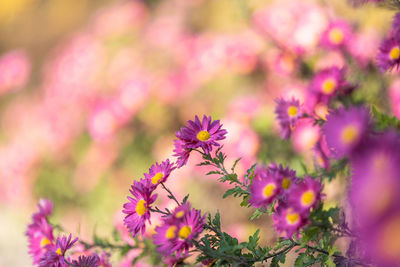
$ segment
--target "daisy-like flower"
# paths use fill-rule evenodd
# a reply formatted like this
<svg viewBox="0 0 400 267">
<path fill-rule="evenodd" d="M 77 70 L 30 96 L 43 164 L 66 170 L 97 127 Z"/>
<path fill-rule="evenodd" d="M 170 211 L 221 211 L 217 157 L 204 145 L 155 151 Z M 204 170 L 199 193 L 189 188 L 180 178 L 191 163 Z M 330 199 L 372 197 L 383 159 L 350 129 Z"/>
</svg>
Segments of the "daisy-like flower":
<svg viewBox="0 0 400 267">
<path fill-rule="evenodd" d="M 288 167 L 284 168 L 280 163 L 279 167 L 276 163 L 271 163 L 268 168 L 268 172 L 279 181 L 280 185 L 281 188 L 284 195 L 291 189 L 293 184 L 297 182 L 296 171 L 291 169 Z"/>
<path fill-rule="evenodd" d="M 359 220 L 361 225 L 367 227 L 372 225 L 391 210 L 396 203 L 400 203 L 400 197 L 398 193 L 400 189 L 400 182 L 399 178 L 400 168 L 399 164 L 400 160 L 400 136 L 394 132 L 388 132 L 382 135 L 377 136 L 367 141 L 365 146 L 353 156 L 351 161 L 352 171 L 352 184 L 349 196 L 354 211 L 355 217 Z"/>
<path fill-rule="evenodd" d="M 188 254 L 189 248 L 193 246 L 193 240 L 195 240 L 202 231 L 205 223 L 205 215 L 201 217 L 201 211 L 193 209 L 191 210 L 187 206 L 182 208 L 178 207 L 173 211 L 171 215 L 165 218 L 162 226 L 156 228 L 156 233 L 154 236 L 154 243 L 158 246 L 157 250 L 164 255 L 171 255 L 175 253 L 175 256 L 180 257 L 178 256 Z"/>
<path fill-rule="evenodd" d="M 289 205 L 295 207 L 297 211 L 304 212 L 308 212 L 311 208 L 315 207 L 318 202 L 321 198 L 322 185 L 320 182 L 309 177 L 307 177 L 299 183 L 293 186 L 293 188 L 290 193 L 288 200 Z"/>
<path fill-rule="evenodd" d="M 201 147 L 208 155 L 212 150 L 213 146 L 220 146 L 219 141 L 224 139 L 227 132 L 225 129 L 221 129 L 222 125 L 219 120 L 212 121 L 211 116 L 208 117 L 204 115 L 201 122 L 197 115 L 194 121 L 189 120 L 188 125 L 180 129 L 176 134 L 177 138 L 183 141 L 185 146 L 189 149 L 193 149 Z"/>
<path fill-rule="evenodd" d="M 158 186 L 157 185 L 166 181 L 170 174 L 175 168 L 173 163 L 170 163 L 169 159 L 165 160 L 167 161 L 164 161 L 160 164 L 156 163 L 156 164 L 151 166 L 149 170 L 149 172 L 144 174 L 145 179 L 147 179 L 149 184 L 154 187 Z"/>
<path fill-rule="evenodd" d="M 348 109 L 341 108 L 327 116 L 327 122 L 323 125 L 322 130 L 329 148 L 335 158 L 339 158 L 352 153 L 367 135 L 370 124 L 370 118 L 369 111 L 363 107 L 352 107 Z"/>
<path fill-rule="evenodd" d="M 330 49 L 339 49 L 344 48 L 351 38 L 352 32 L 351 26 L 345 21 L 343 20 L 337 20 L 331 22 L 323 33 L 321 37 L 320 44 L 324 47 Z"/>
<path fill-rule="evenodd" d="M 249 202 L 253 207 L 258 208 L 266 206 L 270 204 L 276 197 L 280 193 L 281 189 L 281 183 L 276 175 L 278 173 L 272 173 L 266 168 L 261 168 L 256 170 L 256 174 L 252 181 L 252 183 L 249 188 L 250 193 L 250 197 Z"/>
<path fill-rule="evenodd" d="M 52 225 L 48 223 L 47 217 L 51 214 L 53 209 L 53 205 L 50 200 L 46 199 L 40 199 L 38 206 L 38 211 L 32 215 L 32 223 L 27 226 L 26 236 L 28 237 L 29 247 L 29 253 L 33 258 L 33 263 L 38 264 L 41 257 L 50 249 L 53 244 L 54 240 L 53 233 L 53 229 Z"/>
<path fill-rule="evenodd" d="M 173 152 L 174 152 L 173 156 L 176 157 L 177 157 L 176 164 L 177 168 L 180 168 L 186 164 L 188 160 L 190 155 L 191 149 L 185 146 L 185 142 L 179 139 L 175 139 L 177 140 L 174 140 L 174 148 Z"/>
<path fill-rule="evenodd" d="M 297 122 L 303 113 L 302 108 L 299 101 L 293 98 L 289 101 L 282 99 L 277 99 L 274 101 L 278 104 L 275 109 L 275 113 L 277 116 L 281 130 L 281 136 L 283 139 L 287 139 L 291 136 L 291 132 L 295 127 Z"/>
<path fill-rule="evenodd" d="M 139 181 L 134 181 L 134 183 L 131 187 L 130 192 L 133 197 L 127 196 L 129 201 L 123 205 L 123 213 L 127 214 L 124 220 L 124 223 L 134 237 L 135 237 L 140 230 L 143 235 L 145 229 L 145 225 L 146 221 L 150 221 L 150 205 L 156 200 L 157 196 L 156 194 L 152 196 L 153 188 L 148 179 L 143 179 Z"/>
<path fill-rule="evenodd" d="M 345 80 L 344 75 L 345 77 L 345 69 L 340 69 L 335 66 L 333 67 L 327 68 L 320 71 L 316 74 L 310 84 L 310 88 L 311 92 L 315 93 L 320 98 L 320 102 L 328 104 L 331 99 L 340 91 L 345 89 L 348 84 Z"/>
<path fill-rule="evenodd" d="M 79 256 L 78 260 L 73 260 L 72 262 L 72 266 L 75 267 L 97 267 L 101 266 L 99 264 L 100 259 L 98 255 L 96 254 L 95 254 L 91 256 Z"/>
<path fill-rule="evenodd" d="M 110 258 L 110 254 L 109 254 L 105 252 L 103 252 L 100 257 L 99 262 L 99 267 L 112 267 L 112 266 L 109 259 Z"/>
<path fill-rule="evenodd" d="M 283 237 L 289 238 L 299 231 L 300 228 L 307 224 L 308 220 L 308 214 L 300 212 L 294 207 L 283 205 L 279 205 L 276 211 L 273 215 L 273 219 L 275 230 Z"/>
<path fill-rule="evenodd" d="M 377 56 L 377 64 L 381 70 L 383 72 L 392 70 L 394 68 L 398 69 L 400 64 L 400 37 L 397 35 L 387 38 L 381 43 Z"/>
<path fill-rule="evenodd" d="M 46 252 L 40 260 L 39 265 L 39 267 L 68 267 L 68 265 L 65 260 L 69 260 L 65 257 L 66 252 L 74 245 L 74 243 L 78 241 L 78 237 L 71 241 L 72 238 L 71 233 L 68 238 L 65 236 L 59 237 L 57 238 L 55 246 L 53 246 L 50 250 Z"/>
</svg>

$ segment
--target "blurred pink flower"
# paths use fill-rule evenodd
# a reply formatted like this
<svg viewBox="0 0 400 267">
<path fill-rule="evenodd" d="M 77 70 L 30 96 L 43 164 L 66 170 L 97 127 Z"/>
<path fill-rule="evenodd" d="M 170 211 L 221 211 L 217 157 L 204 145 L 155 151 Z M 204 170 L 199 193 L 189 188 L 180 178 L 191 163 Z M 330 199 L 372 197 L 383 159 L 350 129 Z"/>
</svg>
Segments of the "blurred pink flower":
<svg viewBox="0 0 400 267">
<path fill-rule="evenodd" d="M 30 74 L 31 68 L 31 64 L 27 54 L 24 50 L 19 49 L 10 51 L 4 54 L 0 58 L 0 95 L 5 93 L 9 91 L 13 91 L 21 89 L 21 87 L 25 86 L 28 81 Z"/>
</svg>

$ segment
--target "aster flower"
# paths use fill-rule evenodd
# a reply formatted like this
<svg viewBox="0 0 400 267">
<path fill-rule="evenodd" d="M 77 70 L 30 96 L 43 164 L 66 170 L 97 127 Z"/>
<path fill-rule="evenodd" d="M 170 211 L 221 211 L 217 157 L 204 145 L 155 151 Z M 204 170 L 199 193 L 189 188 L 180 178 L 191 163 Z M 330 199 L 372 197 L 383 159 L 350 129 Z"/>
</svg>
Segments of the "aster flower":
<svg viewBox="0 0 400 267">
<path fill-rule="evenodd" d="M 77 267 L 97 267 L 101 266 L 99 264 L 100 259 L 98 255 L 96 254 L 94 254 L 94 255 L 86 257 L 87 256 L 79 256 L 78 260 L 73 260 L 72 262 L 72 266 Z"/>
<path fill-rule="evenodd" d="M 149 170 L 149 172 L 144 174 L 145 179 L 149 180 L 149 184 L 150 184 L 154 187 L 158 186 L 157 185 L 166 181 L 170 174 L 175 168 L 173 163 L 170 163 L 169 159 L 165 160 L 167 161 L 164 161 L 160 164 L 156 163 L 156 164 L 151 166 Z"/>
<path fill-rule="evenodd" d="M 110 256 L 108 253 L 104 252 L 103 252 L 100 257 L 99 262 L 99 267 L 112 267 L 112 266 L 109 260 Z"/>
<path fill-rule="evenodd" d="M 284 168 L 281 164 L 279 166 L 275 163 L 271 163 L 268 167 L 268 171 L 272 177 L 273 176 L 279 182 L 281 190 L 285 197 L 288 191 L 289 192 L 292 187 L 293 184 L 297 182 L 298 178 L 296 176 L 296 171 L 291 169 L 288 167 Z M 279 196 L 282 198 L 284 196 Z"/>
<path fill-rule="evenodd" d="M 33 219 L 35 222 L 35 220 L 43 217 L 47 217 L 51 215 L 53 211 L 53 203 L 48 199 L 40 199 L 39 202 L 38 207 L 39 211 L 37 213 L 33 214 Z"/>
<path fill-rule="evenodd" d="M 316 205 L 321 199 L 322 184 L 318 181 L 311 178 L 311 177 L 307 177 L 299 183 L 293 186 L 293 188 L 290 193 L 288 200 L 289 205 L 295 207 L 297 211 L 304 212 L 308 212 L 312 208 L 316 206 Z"/>
<path fill-rule="evenodd" d="M 327 144 L 325 138 L 326 137 L 322 135 L 319 141 L 318 141 L 313 149 L 315 161 L 315 164 L 319 167 L 328 170 L 330 169 L 330 163 L 329 159 L 331 155 Z"/>
<path fill-rule="evenodd" d="M 252 183 L 249 188 L 250 193 L 250 197 L 249 202 L 253 207 L 257 208 L 266 206 L 272 203 L 272 202 L 281 191 L 281 183 L 274 174 L 270 172 L 265 168 L 261 168 L 256 170 L 256 174 L 252 181 Z"/>
<path fill-rule="evenodd" d="M 335 20 L 337 21 L 332 21 L 328 26 L 327 28 L 322 34 L 320 42 L 321 46 L 322 46 L 329 49 L 335 49 L 344 48 L 349 41 L 351 37 L 352 32 L 351 27 L 346 21 L 342 20 Z"/>
<path fill-rule="evenodd" d="M 275 113 L 279 122 L 281 130 L 281 137 L 285 139 L 289 139 L 291 132 L 295 127 L 298 120 L 303 115 L 302 108 L 299 101 L 293 98 L 289 101 L 282 99 L 278 99 L 274 101 L 278 104 L 275 109 Z"/>
<path fill-rule="evenodd" d="M 185 142 L 179 139 L 175 139 L 177 140 L 174 140 L 174 148 L 173 152 L 174 152 L 173 156 L 176 157 L 177 157 L 176 164 L 178 168 L 180 168 L 186 164 L 188 160 L 190 155 L 191 149 L 185 146 Z"/>
<path fill-rule="evenodd" d="M 52 247 L 49 251 L 46 252 L 40 260 L 39 265 L 39 267 L 68 267 L 68 264 L 64 261 L 66 260 L 65 255 L 66 251 L 70 249 L 78 239 L 78 238 L 71 240 L 72 238 L 71 233 L 68 238 L 66 236 L 58 237 L 56 241 L 56 245 Z"/>
<path fill-rule="evenodd" d="M 381 43 L 377 56 L 377 64 L 381 70 L 383 72 L 392 70 L 394 68 L 398 69 L 400 64 L 400 37 L 397 35 L 387 38 Z"/>
<path fill-rule="evenodd" d="M 150 221 L 150 205 L 156 200 L 157 196 L 156 194 L 152 196 L 151 195 L 153 191 L 153 187 L 148 179 L 143 179 L 139 181 L 134 181 L 134 183 L 131 187 L 130 192 L 134 197 L 127 196 L 129 202 L 125 203 L 124 206 L 123 213 L 127 214 L 124 220 L 124 223 L 127 227 L 133 236 L 136 236 L 139 231 L 143 234 L 145 230 L 145 225 L 146 221 Z"/>
<path fill-rule="evenodd" d="M 348 109 L 341 108 L 327 116 L 327 122 L 322 126 L 322 131 L 325 136 L 328 147 L 335 157 L 339 158 L 352 153 L 354 150 L 362 141 L 367 134 L 370 123 L 370 118 L 369 111 L 363 107 L 352 107 Z"/>
<path fill-rule="evenodd" d="M 217 146 L 221 145 L 217 141 L 224 140 L 227 132 L 225 129 L 221 129 L 222 125 L 221 125 L 219 120 L 212 121 L 211 116 L 208 117 L 204 115 L 201 122 L 197 115 L 194 121 L 189 120 L 188 125 L 180 129 L 176 134 L 177 138 L 181 140 L 185 143 L 185 147 L 189 149 L 195 149 L 201 147 L 207 154 L 211 152 L 213 146 Z"/>
<path fill-rule="evenodd" d="M 400 197 L 398 193 L 400 189 L 400 182 L 399 178 L 400 168 L 400 136 L 394 132 L 388 132 L 384 134 L 377 136 L 368 140 L 365 146 L 353 156 L 351 161 L 352 171 L 352 183 L 349 197 L 357 219 L 366 227 L 371 226 L 382 217 L 391 212 L 396 203 L 400 203 Z"/>
<path fill-rule="evenodd" d="M 329 102 L 337 93 L 346 89 L 348 85 L 344 78 L 345 74 L 345 68 L 340 69 L 334 65 L 334 67 L 326 68 L 320 71 L 316 74 L 311 82 L 309 87 L 311 92 L 318 95 L 319 101 L 323 103 L 328 104 Z"/>
<path fill-rule="evenodd" d="M 307 224 L 308 220 L 308 213 L 303 213 L 299 211 L 294 207 L 283 205 L 279 205 L 276 210 L 272 217 L 274 224 L 275 230 L 280 233 L 281 236 L 288 238 L 292 237 L 294 233 L 298 232 L 300 228 Z"/>
</svg>

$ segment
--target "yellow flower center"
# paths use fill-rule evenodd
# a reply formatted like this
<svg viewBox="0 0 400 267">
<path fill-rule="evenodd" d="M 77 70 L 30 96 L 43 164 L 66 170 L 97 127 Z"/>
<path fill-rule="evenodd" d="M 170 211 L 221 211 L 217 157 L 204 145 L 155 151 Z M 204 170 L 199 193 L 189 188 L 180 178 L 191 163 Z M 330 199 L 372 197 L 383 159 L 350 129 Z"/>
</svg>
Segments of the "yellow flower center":
<svg viewBox="0 0 400 267">
<path fill-rule="evenodd" d="M 40 247 L 42 247 L 42 248 L 52 243 L 50 241 L 48 238 L 44 237 L 43 237 L 40 243 Z"/>
<path fill-rule="evenodd" d="M 177 227 L 175 226 L 171 226 L 167 229 L 165 237 L 168 239 L 172 239 L 176 237 L 176 233 Z"/>
<path fill-rule="evenodd" d="M 272 196 L 273 195 L 275 191 L 276 185 L 272 183 L 271 183 L 269 184 L 268 184 L 264 187 L 263 192 L 264 197 L 268 198 Z"/>
<path fill-rule="evenodd" d="M 136 207 L 136 213 L 140 216 L 142 216 L 146 211 L 146 209 L 145 204 L 146 204 L 145 200 L 142 199 L 138 201 Z"/>
<path fill-rule="evenodd" d="M 180 211 L 176 213 L 176 218 L 182 218 L 184 215 L 184 211 Z"/>
<path fill-rule="evenodd" d="M 289 117 L 293 117 L 297 115 L 298 111 L 298 108 L 295 106 L 290 106 L 287 111 L 287 112 L 289 116 Z"/>
<path fill-rule="evenodd" d="M 203 130 L 199 132 L 198 131 L 197 138 L 198 140 L 203 141 L 207 141 L 210 137 L 210 133 L 208 132 L 209 131 Z"/>
<path fill-rule="evenodd" d="M 184 239 L 188 238 L 188 237 L 191 233 L 192 232 L 192 228 L 189 226 L 185 226 L 180 229 L 178 234 L 180 239 Z"/>
<path fill-rule="evenodd" d="M 57 254 L 62 255 L 61 247 L 60 249 L 59 247 L 56 251 Z"/>
<path fill-rule="evenodd" d="M 306 191 L 306 192 L 302 194 L 301 201 L 303 206 L 309 206 L 313 204 L 315 200 L 315 195 L 314 191 L 310 190 Z"/>
<path fill-rule="evenodd" d="M 328 95 L 333 93 L 336 87 L 336 81 L 334 79 L 330 78 L 327 78 L 322 84 L 322 91 L 323 93 Z"/>
<path fill-rule="evenodd" d="M 329 35 L 329 39 L 332 43 L 337 45 L 342 43 L 344 39 L 344 34 L 342 30 L 338 28 L 334 28 L 330 30 Z"/>
<path fill-rule="evenodd" d="M 287 189 L 289 189 L 291 184 L 291 182 L 289 178 L 284 178 L 281 185 L 282 185 L 282 188 Z"/>
<path fill-rule="evenodd" d="M 399 239 L 400 233 L 400 214 L 398 214 L 390 219 L 382 226 L 382 230 L 378 237 L 379 239 L 377 248 L 379 249 L 380 254 L 390 261 L 397 262 L 400 260 L 400 237 Z"/>
<path fill-rule="evenodd" d="M 287 213 L 286 218 L 288 224 L 293 225 L 298 223 L 300 219 L 300 217 L 299 213 L 295 212 L 291 212 L 291 211 Z"/>
<path fill-rule="evenodd" d="M 395 60 L 399 59 L 400 55 L 400 50 L 399 46 L 397 46 L 393 47 L 390 51 L 389 56 L 391 60 Z"/>
<path fill-rule="evenodd" d="M 341 141 L 345 144 L 351 144 L 355 142 L 358 138 L 359 136 L 359 132 L 358 128 L 353 125 L 349 125 L 345 127 L 344 127 L 342 131 L 341 132 Z"/>
<path fill-rule="evenodd" d="M 151 180 L 152 184 L 157 184 L 164 176 L 164 174 L 160 172 L 159 172 L 153 176 Z"/>
</svg>

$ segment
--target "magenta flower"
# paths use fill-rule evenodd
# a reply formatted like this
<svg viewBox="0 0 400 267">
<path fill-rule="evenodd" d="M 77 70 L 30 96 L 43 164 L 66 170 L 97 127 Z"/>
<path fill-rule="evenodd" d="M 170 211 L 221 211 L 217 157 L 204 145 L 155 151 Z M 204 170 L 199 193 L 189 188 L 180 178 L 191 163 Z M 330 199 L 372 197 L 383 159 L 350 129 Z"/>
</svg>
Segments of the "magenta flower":
<svg viewBox="0 0 400 267">
<path fill-rule="evenodd" d="M 287 139 L 291 136 L 291 131 L 295 128 L 296 124 L 299 119 L 303 114 L 302 108 L 298 100 L 293 98 L 289 101 L 282 99 L 276 99 L 275 101 L 277 105 L 275 109 L 275 113 L 279 122 L 281 130 L 281 136 L 283 139 Z"/>
<path fill-rule="evenodd" d="M 285 197 L 287 194 L 291 189 L 293 184 L 297 182 L 296 171 L 291 169 L 288 167 L 284 168 L 280 163 L 279 167 L 276 163 L 271 163 L 268 167 L 268 171 L 271 175 L 271 176 L 276 178 L 279 182 L 281 190 L 282 196 L 280 196 L 280 198 Z"/>
<path fill-rule="evenodd" d="M 110 256 L 108 253 L 104 252 L 103 252 L 100 257 L 99 262 L 99 267 L 112 267 L 112 266 L 109 260 Z"/>
<path fill-rule="evenodd" d="M 145 179 L 147 179 L 149 184 L 155 188 L 157 185 L 166 181 L 172 171 L 176 168 L 172 162 L 171 164 L 168 158 L 165 162 L 164 160 L 161 164 L 156 163 L 156 164 L 151 166 L 149 170 L 149 172 L 144 174 Z"/>
<path fill-rule="evenodd" d="M 267 168 L 263 167 L 256 170 L 256 174 L 252 181 L 252 183 L 249 188 L 250 193 L 250 197 L 249 202 L 253 207 L 257 208 L 264 207 L 272 203 L 272 202 L 281 191 L 281 183 L 279 179 L 279 174 L 276 172 L 270 172 Z"/>
<path fill-rule="evenodd" d="M 100 258 L 99 257 L 97 254 L 94 254 L 94 255 L 86 257 L 87 256 L 79 256 L 78 260 L 73 260 L 72 262 L 72 266 L 77 267 L 98 267 L 102 265 L 99 265 Z"/>
<path fill-rule="evenodd" d="M 310 177 L 306 177 L 299 183 L 294 185 L 290 193 L 288 200 L 289 205 L 296 208 L 299 212 L 308 212 L 312 208 L 316 206 L 316 205 L 321 199 L 322 183 Z"/>
<path fill-rule="evenodd" d="M 348 84 L 345 79 L 345 69 L 340 69 L 335 66 L 333 67 L 327 68 L 320 71 L 316 74 L 311 82 L 310 87 L 311 92 L 316 93 L 321 102 L 328 104 L 331 99 L 339 92 L 345 89 Z"/>
<path fill-rule="evenodd" d="M 224 140 L 227 132 L 225 129 L 221 129 L 222 126 L 219 121 L 220 120 L 212 121 L 211 116 L 208 117 L 204 115 L 201 122 L 197 115 L 194 121 L 189 120 L 188 125 L 180 129 L 176 134 L 177 138 L 183 141 L 186 148 L 191 149 L 195 149 L 201 147 L 205 153 L 210 153 L 213 146 L 217 146 L 221 145 L 217 141 Z"/>
<path fill-rule="evenodd" d="M 322 131 L 325 136 L 328 147 L 334 156 L 338 158 L 351 154 L 354 150 L 367 135 L 370 124 L 370 118 L 369 111 L 363 107 L 353 107 L 348 109 L 341 108 L 328 115 L 326 123 L 322 126 Z"/>
<path fill-rule="evenodd" d="M 392 70 L 394 68 L 398 69 L 399 68 L 400 60 L 400 37 L 397 35 L 384 40 L 381 44 L 377 55 L 377 64 L 381 70 L 383 72 Z"/>
<path fill-rule="evenodd" d="M 68 267 L 68 265 L 65 260 L 66 260 L 65 255 L 66 251 L 70 249 L 74 244 L 74 243 L 78 241 L 78 237 L 71 241 L 72 235 L 71 237 L 71 233 L 67 239 L 66 235 L 60 238 L 59 236 L 56 241 L 56 245 L 52 247 L 49 251 L 46 252 L 40 260 L 39 265 L 39 267 Z"/>
<path fill-rule="evenodd" d="M 175 139 L 177 140 L 174 140 L 174 148 L 173 152 L 174 152 L 173 156 L 176 157 L 177 157 L 176 164 L 178 168 L 182 167 L 182 166 L 186 165 L 190 155 L 191 149 L 185 146 L 185 142 L 179 139 Z"/>
<path fill-rule="evenodd" d="M 146 221 L 150 221 L 150 205 L 156 200 L 157 196 L 156 194 L 151 196 L 154 187 L 150 183 L 150 181 L 146 179 L 143 179 L 139 181 L 134 181 L 134 183 L 131 187 L 130 192 L 133 196 L 133 198 L 129 196 L 127 197 L 129 202 L 124 204 L 123 213 L 127 214 L 124 220 L 124 223 L 134 237 L 135 237 L 140 230 L 143 235 L 145 229 L 145 225 Z"/>
<path fill-rule="evenodd" d="M 289 207 L 285 205 L 279 205 L 276 210 L 276 211 L 273 215 L 273 219 L 275 230 L 282 236 L 288 238 L 292 237 L 295 232 L 296 234 L 299 230 L 301 228 L 308 223 L 308 213 L 303 213 L 299 211 L 294 207 Z"/>
<path fill-rule="evenodd" d="M 350 40 L 351 39 L 352 31 L 351 26 L 346 21 L 342 20 L 337 20 L 331 22 L 323 33 L 321 37 L 320 44 L 324 47 L 330 49 L 341 49 L 345 47 Z"/>
<path fill-rule="evenodd" d="M 355 213 L 355 218 L 359 219 L 361 224 L 367 227 L 372 225 L 382 217 L 389 213 L 400 201 L 400 197 L 398 193 L 400 189 L 400 182 L 399 178 L 400 168 L 400 138 L 398 134 L 394 132 L 388 132 L 368 140 L 365 146 L 352 157 L 351 165 L 352 167 L 352 184 L 349 197 Z"/>
<path fill-rule="evenodd" d="M 184 207 L 177 207 L 170 215 L 165 218 L 162 225 L 156 228 L 156 233 L 154 236 L 154 242 L 157 246 L 157 250 L 164 255 L 174 255 L 177 257 L 188 254 L 189 248 L 193 246 L 193 240 L 195 240 L 202 231 L 205 223 L 205 215 L 201 217 L 201 211 L 193 209 L 191 211 L 188 204 Z"/>
</svg>

